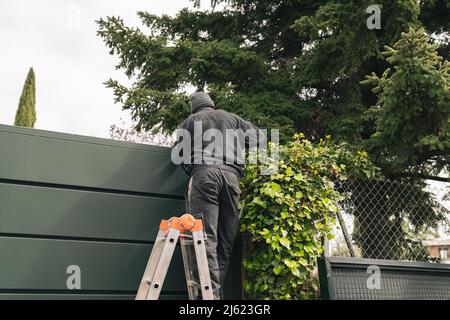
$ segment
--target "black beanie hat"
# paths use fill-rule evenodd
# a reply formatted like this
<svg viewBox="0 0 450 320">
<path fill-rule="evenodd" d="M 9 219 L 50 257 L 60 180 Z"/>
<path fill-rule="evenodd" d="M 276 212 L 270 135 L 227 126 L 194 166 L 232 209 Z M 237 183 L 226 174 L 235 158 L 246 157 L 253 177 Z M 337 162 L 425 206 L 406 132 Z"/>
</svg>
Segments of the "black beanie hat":
<svg viewBox="0 0 450 320">
<path fill-rule="evenodd" d="M 207 107 L 215 108 L 215 105 L 213 101 L 210 96 L 206 93 L 202 91 L 198 91 L 194 93 L 190 96 L 190 98 L 191 112 L 194 113 L 200 109 L 200 108 Z"/>
</svg>

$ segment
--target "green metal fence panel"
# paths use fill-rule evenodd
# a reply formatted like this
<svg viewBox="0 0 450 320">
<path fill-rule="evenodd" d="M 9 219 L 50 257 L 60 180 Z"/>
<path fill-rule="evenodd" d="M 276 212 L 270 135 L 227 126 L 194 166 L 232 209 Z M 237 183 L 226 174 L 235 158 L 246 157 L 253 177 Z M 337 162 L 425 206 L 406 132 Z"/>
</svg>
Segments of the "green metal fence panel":
<svg viewBox="0 0 450 320">
<path fill-rule="evenodd" d="M 0 183 L 0 234 L 11 235 L 17 234 L 72 237 L 100 238 L 107 239 L 145 241 L 153 241 L 156 236 L 160 220 L 182 213 L 185 207 L 184 200 L 122 194 L 64 189 L 25 185 Z"/>
<path fill-rule="evenodd" d="M 25 289 L 38 290 L 68 290 L 67 281 L 71 273 L 67 274 L 68 266 L 78 266 L 80 270 L 81 290 L 122 291 L 127 291 L 131 293 L 137 290 L 151 250 L 153 245 L 102 242 L 20 238 L 0 237 L 0 250 L 2 259 L 0 265 L 0 288 L 21 290 Z M 185 291 L 184 271 L 181 258 L 181 251 L 177 250 L 174 254 L 173 262 L 170 267 L 164 286 L 164 291 L 179 292 Z"/>
<path fill-rule="evenodd" d="M 115 141 L 73 135 L 49 133 L 45 131 L 21 128 L 16 128 L 0 125 L 0 144 L 1 148 L 0 177 L 6 179 L 33 182 L 43 184 L 56 184 L 86 188 L 93 188 L 166 195 L 183 195 L 186 178 L 180 169 L 175 166 L 169 159 L 170 155 L 170 149 Z"/>
<path fill-rule="evenodd" d="M 321 257 L 318 261 L 321 296 L 324 300 L 440 300 L 450 300 L 450 265 L 437 263 L 411 262 L 394 260 L 368 259 L 341 257 Z"/>
<path fill-rule="evenodd" d="M 0 125 L 0 299 L 133 299 L 149 256 L 160 219 L 184 213 L 184 194 L 187 178 L 182 171 L 170 162 L 170 149 L 166 148 L 39 130 Z M 163 289 L 161 299 L 186 299 L 185 279 L 180 254 L 177 250 Z M 225 290 L 226 298 L 240 298 L 240 251 L 234 255 Z M 67 266 L 78 265 L 81 271 L 81 290 L 70 290 L 67 286 Z"/>
</svg>

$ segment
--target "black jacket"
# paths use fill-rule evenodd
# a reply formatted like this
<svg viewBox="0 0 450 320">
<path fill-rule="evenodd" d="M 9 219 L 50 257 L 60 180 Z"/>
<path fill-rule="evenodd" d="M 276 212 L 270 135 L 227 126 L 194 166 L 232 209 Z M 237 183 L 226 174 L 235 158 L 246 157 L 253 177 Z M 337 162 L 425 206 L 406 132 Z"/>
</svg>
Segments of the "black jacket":
<svg viewBox="0 0 450 320">
<path fill-rule="evenodd" d="M 257 142 L 264 144 L 266 139 L 265 135 L 260 133 L 258 127 L 236 115 L 222 110 L 216 110 L 209 108 L 202 108 L 181 123 L 180 128 L 188 131 L 191 139 L 191 159 L 190 163 L 183 163 L 180 165 L 187 174 L 191 175 L 196 171 L 207 166 L 217 167 L 233 172 L 242 177 L 245 157 L 243 152 L 252 146 L 257 146 Z M 208 139 L 202 139 L 205 132 L 210 129 L 215 129 L 222 134 L 223 139 L 222 143 L 214 141 L 216 137 Z M 183 141 L 183 137 L 179 134 L 177 141 L 174 147 L 178 146 Z M 223 146 L 211 151 L 211 143 L 217 143 L 216 146 Z M 235 136 L 230 136 L 229 130 L 227 135 L 227 129 L 235 130 Z M 197 121 L 197 126 L 201 123 L 201 130 L 195 130 L 195 124 Z M 197 146 L 193 143 L 197 138 L 201 142 Z M 196 163 L 194 158 L 197 158 L 197 162 L 201 161 L 201 163 Z M 199 154 L 203 157 L 198 158 Z"/>
</svg>

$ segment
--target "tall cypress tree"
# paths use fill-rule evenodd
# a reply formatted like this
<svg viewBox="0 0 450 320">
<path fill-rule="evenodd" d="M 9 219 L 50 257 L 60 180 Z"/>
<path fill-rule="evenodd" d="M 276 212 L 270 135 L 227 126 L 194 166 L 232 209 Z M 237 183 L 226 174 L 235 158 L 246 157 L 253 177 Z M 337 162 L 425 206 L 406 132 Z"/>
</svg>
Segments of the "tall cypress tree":
<svg viewBox="0 0 450 320">
<path fill-rule="evenodd" d="M 19 126 L 33 128 L 36 121 L 36 114 L 35 105 L 36 101 L 35 96 L 35 74 L 33 68 L 30 68 L 23 88 L 15 118 L 14 125 Z"/>
</svg>

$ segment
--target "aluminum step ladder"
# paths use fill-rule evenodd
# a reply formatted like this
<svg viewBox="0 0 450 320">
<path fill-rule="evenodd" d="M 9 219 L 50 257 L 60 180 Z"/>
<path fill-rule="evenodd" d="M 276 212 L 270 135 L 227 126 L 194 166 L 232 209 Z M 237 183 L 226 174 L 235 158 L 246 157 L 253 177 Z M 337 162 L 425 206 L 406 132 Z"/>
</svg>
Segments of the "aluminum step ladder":
<svg viewBox="0 0 450 320">
<path fill-rule="evenodd" d="M 187 284 L 188 294 L 190 300 L 200 299 L 207 300 L 214 300 L 211 284 L 210 275 L 205 246 L 206 236 L 202 219 L 196 219 L 190 214 L 185 214 L 180 217 L 173 217 L 168 220 L 162 220 L 159 227 L 159 231 L 136 296 L 136 300 L 158 300 L 178 239 L 180 241 L 183 261 Z M 199 296 L 199 289 L 201 293 Z"/>
</svg>

